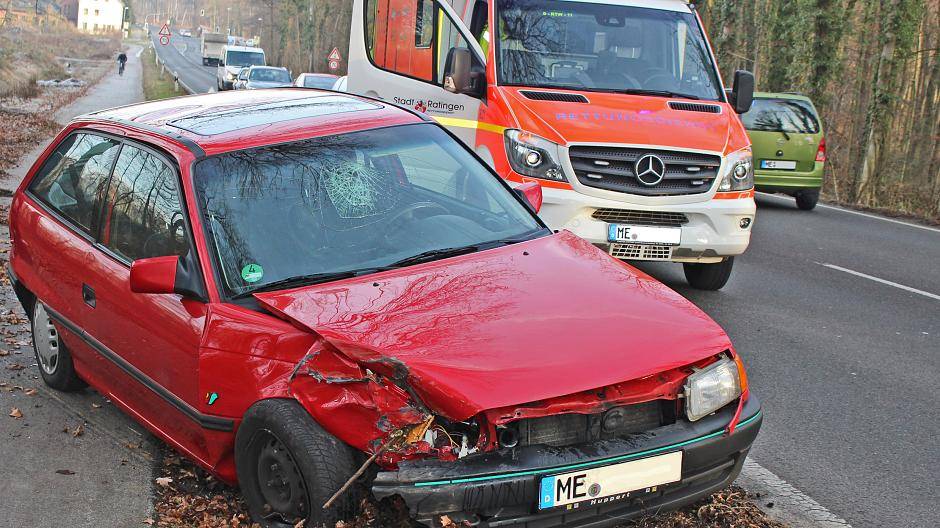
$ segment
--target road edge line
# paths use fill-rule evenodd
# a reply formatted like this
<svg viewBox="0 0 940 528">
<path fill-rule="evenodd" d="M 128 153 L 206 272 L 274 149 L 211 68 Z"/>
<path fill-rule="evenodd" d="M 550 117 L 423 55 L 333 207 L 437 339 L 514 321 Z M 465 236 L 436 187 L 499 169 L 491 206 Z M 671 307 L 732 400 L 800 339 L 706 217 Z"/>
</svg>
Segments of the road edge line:
<svg viewBox="0 0 940 528">
<path fill-rule="evenodd" d="M 848 274 L 902 290 L 936 300 L 940 300 L 940 295 L 929 292 L 908 286 L 885 279 L 828 263 L 816 262 L 820 265 L 828 269 L 839 271 Z"/>
<path fill-rule="evenodd" d="M 816 501 L 760 465 L 750 457 L 745 460 L 741 473 L 735 482 L 751 494 L 760 494 L 759 500 L 751 497 L 755 504 L 770 517 L 787 525 L 791 528 L 852 528 L 847 521 L 837 516 Z"/>
<path fill-rule="evenodd" d="M 936 228 L 928 225 L 924 225 L 892 218 L 875 214 L 858 211 L 844 207 L 822 203 L 818 203 L 817 207 L 823 208 L 883 221 L 905 226 L 933 232 L 940 233 L 940 228 Z M 757 195 L 764 198 L 772 198 L 780 200 L 789 200 L 784 196 L 772 193 L 756 192 Z"/>
</svg>

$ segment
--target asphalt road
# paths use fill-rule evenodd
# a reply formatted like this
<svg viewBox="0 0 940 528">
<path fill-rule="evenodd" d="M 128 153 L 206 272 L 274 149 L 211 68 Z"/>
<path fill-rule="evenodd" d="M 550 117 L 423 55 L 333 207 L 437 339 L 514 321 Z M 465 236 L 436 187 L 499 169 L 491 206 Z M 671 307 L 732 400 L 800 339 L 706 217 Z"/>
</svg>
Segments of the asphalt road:
<svg viewBox="0 0 940 528">
<path fill-rule="evenodd" d="M 153 44 L 168 70 L 176 74 L 187 91 L 198 93 L 206 93 L 217 90 L 216 67 L 202 66 L 201 41 L 197 38 L 183 37 L 174 32 L 170 37 L 170 43 L 162 46 L 157 28 L 152 28 L 151 37 Z"/>
<path fill-rule="evenodd" d="M 640 266 L 688 297 L 725 327 L 749 366 L 751 385 L 765 405 L 765 426 L 751 455 L 762 465 L 857 527 L 905 526 L 920 527 L 940 526 L 940 513 L 935 504 L 940 494 L 940 480 L 936 476 L 940 451 L 940 231 L 828 208 L 808 213 L 797 210 L 789 198 L 760 196 L 752 247 L 738 260 L 732 280 L 723 291 L 710 294 L 689 289 L 677 264 L 644 264 Z M 213 69 L 201 66 L 197 40 L 173 35 L 170 46 L 155 45 L 168 66 L 195 92 L 215 89 Z"/>
<path fill-rule="evenodd" d="M 798 211 L 790 198 L 758 196 L 759 211 L 751 247 L 737 263 L 729 286 L 717 293 L 698 292 L 685 285 L 679 265 L 645 263 L 641 267 L 695 302 L 727 330 L 748 364 L 751 386 L 764 403 L 765 423 L 751 456 L 759 463 L 857 527 L 940 527 L 938 464 L 940 460 L 940 232 L 822 207 L 811 213 Z M 922 291 L 934 297 L 875 281 L 873 277 Z"/>
</svg>

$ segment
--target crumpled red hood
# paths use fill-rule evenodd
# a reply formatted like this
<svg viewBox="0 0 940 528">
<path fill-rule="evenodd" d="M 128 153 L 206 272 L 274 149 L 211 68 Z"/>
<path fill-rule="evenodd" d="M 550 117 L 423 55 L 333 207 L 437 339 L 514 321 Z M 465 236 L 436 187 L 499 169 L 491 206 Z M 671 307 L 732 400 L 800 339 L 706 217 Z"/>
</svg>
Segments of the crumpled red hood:
<svg viewBox="0 0 940 528">
<path fill-rule="evenodd" d="M 608 143 L 662 146 L 724 152 L 728 142 L 733 113 L 728 105 L 722 103 L 702 102 L 709 104 L 718 104 L 724 108 L 721 114 L 674 110 L 669 107 L 667 98 L 595 92 L 565 92 L 583 95 L 589 100 L 589 104 L 581 103 L 532 100 L 520 94 L 519 88 L 505 87 L 501 91 L 507 99 L 520 128 L 566 145 L 574 143 Z"/>
<path fill-rule="evenodd" d="M 731 343 L 723 330 L 698 308 L 656 280 L 614 259 L 576 236 L 566 232 L 528 242 L 370 276 L 285 291 L 255 294 L 257 299 L 276 314 L 318 333 L 344 354 L 361 363 L 388 362 L 403 364 L 409 374 L 408 382 L 431 408 L 451 419 L 464 420 L 485 410 L 537 401 L 646 377 L 661 371 L 683 366 L 728 349 Z"/>
</svg>

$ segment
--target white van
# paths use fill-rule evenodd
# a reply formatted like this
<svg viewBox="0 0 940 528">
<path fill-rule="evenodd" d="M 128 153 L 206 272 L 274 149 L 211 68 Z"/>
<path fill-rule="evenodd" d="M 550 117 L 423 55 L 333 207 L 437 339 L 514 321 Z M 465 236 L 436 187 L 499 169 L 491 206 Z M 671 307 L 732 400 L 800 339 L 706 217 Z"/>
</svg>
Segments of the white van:
<svg viewBox="0 0 940 528">
<path fill-rule="evenodd" d="M 726 94 L 698 14 L 686 0 L 354 0 L 347 83 L 349 91 L 407 106 L 431 116 L 472 148 L 502 176 L 513 182 L 539 181 L 545 195 L 541 216 L 552 228 L 569 230 L 621 259 L 681 262 L 693 287 L 709 290 L 723 288 L 730 276 L 734 259 L 748 248 L 755 213 L 753 165 L 749 139 L 737 115 L 749 110 L 753 95 L 753 75 L 736 71 L 734 88 Z"/>
<path fill-rule="evenodd" d="M 233 85 L 239 72 L 244 68 L 252 66 L 266 66 L 266 61 L 265 54 L 262 48 L 254 47 L 227 45 L 223 48 L 220 62 L 217 69 L 217 89 L 220 91 L 233 89 Z"/>
</svg>

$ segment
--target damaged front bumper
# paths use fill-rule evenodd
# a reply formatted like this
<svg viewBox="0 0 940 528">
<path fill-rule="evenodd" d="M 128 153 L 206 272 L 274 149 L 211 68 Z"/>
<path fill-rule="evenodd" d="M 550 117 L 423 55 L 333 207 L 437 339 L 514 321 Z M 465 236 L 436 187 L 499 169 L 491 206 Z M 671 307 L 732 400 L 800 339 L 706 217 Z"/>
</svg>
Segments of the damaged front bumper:
<svg viewBox="0 0 940 528">
<path fill-rule="evenodd" d="M 454 462 L 428 461 L 401 462 L 398 471 L 380 472 L 372 485 L 377 499 L 397 495 L 404 499 L 413 517 L 428 525 L 439 525 L 440 516 L 447 515 L 453 519 L 465 519 L 480 527 L 597 527 L 612 526 L 631 518 L 677 508 L 697 500 L 730 484 L 737 476 L 762 423 L 760 403 L 752 394 L 742 409 L 740 423 L 729 436 L 725 430 L 737 411 L 733 405 L 694 423 L 683 421 L 623 439 L 602 441 L 565 448 L 535 446 L 478 454 Z M 575 508 L 562 508 L 539 512 L 538 507 L 540 477 L 578 469 L 604 466 L 683 450 L 681 480 L 615 502 L 598 499 L 581 503 Z"/>
</svg>

